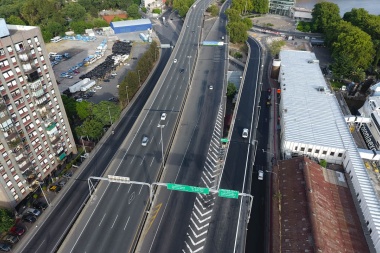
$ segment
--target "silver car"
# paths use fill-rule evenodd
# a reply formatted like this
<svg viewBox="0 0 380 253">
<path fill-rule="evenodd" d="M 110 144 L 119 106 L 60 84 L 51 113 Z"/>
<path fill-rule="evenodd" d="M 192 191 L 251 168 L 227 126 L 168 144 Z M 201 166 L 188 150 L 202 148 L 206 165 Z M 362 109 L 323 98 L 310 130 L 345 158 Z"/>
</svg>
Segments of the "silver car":
<svg viewBox="0 0 380 253">
<path fill-rule="evenodd" d="M 142 140 L 142 146 L 147 146 L 148 142 L 149 142 L 149 138 L 146 136 L 144 136 Z"/>
</svg>

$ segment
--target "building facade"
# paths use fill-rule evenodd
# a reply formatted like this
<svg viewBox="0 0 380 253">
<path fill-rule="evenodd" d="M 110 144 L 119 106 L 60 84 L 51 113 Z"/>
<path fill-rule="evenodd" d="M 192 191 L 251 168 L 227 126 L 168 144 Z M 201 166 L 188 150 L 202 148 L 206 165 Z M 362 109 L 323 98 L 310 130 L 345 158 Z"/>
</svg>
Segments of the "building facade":
<svg viewBox="0 0 380 253">
<path fill-rule="evenodd" d="M 273 14 L 276 14 L 286 16 L 291 16 L 292 10 L 292 9 L 295 5 L 295 0 L 270 0 L 269 3 L 269 12 Z"/>
<path fill-rule="evenodd" d="M 49 58 L 39 28 L 30 26 L 7 25 L 4 19 L 0 19 L 0 90 L 1 94 L 0 103 L 0 162 L 0 206 L 12 208 L 38 186 L 39 182 L 49 175 L 65 160 L 67 155 L 77 153 L 76 147 Z"/>
</svg>

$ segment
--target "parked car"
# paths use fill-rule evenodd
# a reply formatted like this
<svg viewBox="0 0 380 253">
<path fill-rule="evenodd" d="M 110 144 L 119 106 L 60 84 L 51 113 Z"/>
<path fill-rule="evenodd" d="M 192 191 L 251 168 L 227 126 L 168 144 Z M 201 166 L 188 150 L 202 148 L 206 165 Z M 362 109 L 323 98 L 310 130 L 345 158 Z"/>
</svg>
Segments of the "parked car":
<svg viewBox="0 0 380 253">
<path fill-rule="evenodd" d="M 42 201 L 38 201 L 34 203 L 33 206 L 37 209 L 41 210 L 45 210 L 48 206 L 48 204 Z"/>
<path fill-rule="evenodd" d="M 57 185 L 61 186 L 62 187 L 67 183 L 66 180 L 62 180 L 58 182 Z"/>
<path fill-rule="evenodd" d="M 109 79 L 105 79 L 102 81 L 106 82 L 110 82 L 110 80 Z"/>
<path fill-rule="evenodd" d="M 10 228 L 9 232 L 14 235 L 21 236 L 25 233 L 25 229 L 21 227 L 14 225 L 16 226 L 11 227 L 11 230 Z"/>
<path fill-rule="evenodd" d="M 116 72 L 112 72 L 111 75 L 112 76 L 117 76 L 117 73 Z"/>
<path fill-rule="evenodd" d="M 61 186 L 57 185 L 52 185 L 49 189 L 50 191 L 58 193 L 62 188 Z"/>
<path fill-rule="evenodd" d="M 23 216 L 22 219 L 23 221 L 31 223 L 33 223 L 38 219 L 32 214 L 27 214 Z"/>
<path fill-rule="evenodd" d="M 37 217 L 41 215 L 41 211 L 34 208 L 28 208 L 24 211 L 27 213 L 29 213 L 35 215 Z"/>
<path fill-rule="evenodd" d="M 67 171 L 69 172 L 66 172 L 63 176 L 67 178 L 71 178 L 73 174 L 73 172 L 71 171 Z"/>
<path fill-rule="evenodd" d="M 12 251 L 11 250 L 12 247 L 11 244 L 2 242 L 1 244 L 0 242 L 0 250 L 6 252 Z"/>
<path fill-rule="evenodd" d="M 7 235 L 3 237 L 3 240 L 9 243 L 14 244 L 18 242 L 19 240 L 18 236 L 13 235 L 9 234 L 7 234 Z"/>
<path fill-rule="evenodd" d="M 78 98 L 77 100 L 76 98 L 76 102 L 82 102 L 84 100 L 82 98 Z"/>
<path fill-rule="evenodd" d="M 102 86 L 96 85 L 98 86 L 93 87 L 96 89 L 102 89 Z"/>
<path fill-rule="evenodd" d="M 174 63 L 177 63 L 177 59 L 174 59 Z"/>
</svg>

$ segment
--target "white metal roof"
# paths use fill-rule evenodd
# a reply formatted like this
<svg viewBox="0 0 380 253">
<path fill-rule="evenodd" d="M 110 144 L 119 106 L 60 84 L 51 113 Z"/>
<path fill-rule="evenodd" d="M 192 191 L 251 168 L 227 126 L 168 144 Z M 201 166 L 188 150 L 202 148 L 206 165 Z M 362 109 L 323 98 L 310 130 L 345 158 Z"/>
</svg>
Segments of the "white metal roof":
<svg viewBox="0 0 380 253">
<path fill-rule="evenodd" d="M 139 19 L 135 20 L 130 20 L 120 21 L 112 22 L 114 28 L 115 27 L 122 27 L 129 26 L 142 25 L 151 24 L 151 21 L 148 19 Z"/>
<path fill-rule="evenodd" d="M 281 66 L 280 70 L 282 105 L 282 116 L 285 124 L 284 139 L 289 141 L 328 147 L 340 148 L 344 149 L 342 138 L 344 137 L 338 127 L 338 121 L 342 121 L 342 114 L 335 97 L 330 91 L 327 86 L 314 53 L 305 51 L 284 50 L 280 52 Z"/>
</svg>

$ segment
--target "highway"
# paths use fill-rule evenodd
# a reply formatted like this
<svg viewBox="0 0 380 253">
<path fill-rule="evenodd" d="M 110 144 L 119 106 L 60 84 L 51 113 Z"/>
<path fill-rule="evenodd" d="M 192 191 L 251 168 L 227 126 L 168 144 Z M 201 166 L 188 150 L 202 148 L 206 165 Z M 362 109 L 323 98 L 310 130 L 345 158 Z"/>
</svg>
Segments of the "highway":
<svg viewBox="0 0 380 253">
<path fill-rule="evenodd" d="M 203 12 L 199 3 L 196 8 L 190 10 L 179 39 L 172 55 L 166 67 L 163 71 L 161 77 L 127 137 L 123 141 L 108 167 L 106 175 L 115 175 L 129 177 L 133 180 L 151 183 L 155 181 L 160 172 L 162 161 L 161 132 L 163 137 L 164 152 L 170 144 L 170 139 L 177 127 L 177 118 L 179 117 L 188 86 L 188 80 L 194 65 L 200 33 L 195 31 L 201 26 Z M 149 195 L 148 187 L 143 187 L 139 185 L 131 185 L 101 182 L 58 252 L 132 252 L 139 236 L 139 227 L 145 216 L 145 212 L 148 205 Z M 147 146 L 141 146 L 143 136 L 150 138 Z M 161 121 L 160 117 L 162 112 L 167 113 L 167 118 Z M 159 124 L 165 127 L 159 128 Z"/>
<path fill-rule="evenodd" d="M 211 151 L 219 146 L 209 143 L 219 144 L 222 136 L 224 94 L 225 90 L 223 86 L 226 82 L 224 74 L 227 62 L 227 47 L 201 47 L 188 98 L 180 123 L 180 127 L 176 134 L 174 143 L 169 153 L 162 181 L 188 185 L 206 187 L 211 186 L 215 181 L 214 177 L 205 178 L 206 165 L 214 166 L 211 161 L 218 157 Z M 142 238 L 136 252 L 152 253 L 159 252 L 188 252 L 189 247 L 196 249 L 201 244 L 193 245 L 188 235 L 189 231 L 189 224 L 193 214 L 194 202 L 198 194 L 182 192 L 169 191 L 164 187 L 160 187 L 144 229 Z M 226 17 L 222 14 L 204 36 L 204 40 L 220 41 L 222 36 L 226 37 L 225 31 Z M 201 241 L 201 236 L 196 239 Z M 208 181 L 210 185 L 203 183 Z"/>
<path fill-rule="evenodd" d="M 64 238 L 88 197 L 89 193 L 87 182 L 87 178 L 91 176 L 101 176 L 114 156 L 119 147 L 129 132 L 154 88 L 170 57 L 171 53 L 171 49 L 163 49 L 156 70 L 152 73 L 151 78 L 142 89 L 142 91 L 136 100 L 131 106 L 127 114 L 124 115 L 117 127 L 114 135 L 110 135 L 104 142 L 96 153 L 91 153 L 91 157 L 88 163 L 79 174 L 76 174 L 63 189 L 60 194 L 62 196 L 57 196 L 57 202 L 53 201 L 53 206 L 49 207 L 38 220 L 35 225 L 14 248 L 14 252 L 23 252 L 27 253 L 36 252 L 55 252 Z M 160 39 L 167 43 L 168 39 L 173 43 L 177 40 L 177 36 L 173 35 L 173 37 L 167 36 L 169 34 L 175 34 L 170 28 L 159 29 L 161 33 L 166 33 L 166 39 L 160 34 Z"/>
<path fill-rule="evenodd" d="M 260 108 L 258 107 L 259 103 L 261 89 L 260 85 L 261 49 L 257 43 L 250 38 L 248 41 L 251 51 L 240 99 L 236 114 L 236 119 L 234 124 L 223 172 L 219 188 L 235 190 L 241 192 L 250 193 L 251 176 L 253 173 L 253 182 L 261 188 L 264 186 L 263 182 L 257 180 L 257 174 L 252 171 L 252 160 L 255 156 L 256 144 L 254 133 L 257 123 L 257 114 Z M 204 252 L 244 252 L 247 222 L 247 210 L 249 199 L 246 197 L 239 197 L 239 199 L 216 198 L 215 206 L 211 220 L 209 230 L 204 249 Z M 250 133 L 249 138 L 243 140 L 242 135 L 243 128 L 248 128 Z M 253 219 L 261 219 L 264 217 L 257 217 L 255 213 L 251 213 L 251 223 Z M 254 196 L 254 209 L 257 204 L 258 196 Z M 264 252 L 259 250 L 255 250 L 251 252 Z"/>
</svg>

